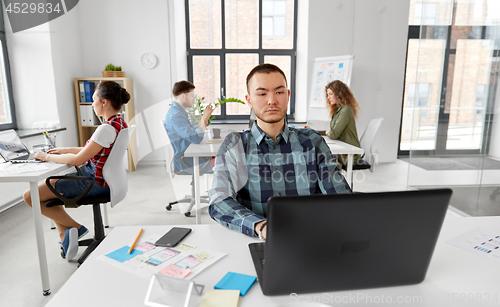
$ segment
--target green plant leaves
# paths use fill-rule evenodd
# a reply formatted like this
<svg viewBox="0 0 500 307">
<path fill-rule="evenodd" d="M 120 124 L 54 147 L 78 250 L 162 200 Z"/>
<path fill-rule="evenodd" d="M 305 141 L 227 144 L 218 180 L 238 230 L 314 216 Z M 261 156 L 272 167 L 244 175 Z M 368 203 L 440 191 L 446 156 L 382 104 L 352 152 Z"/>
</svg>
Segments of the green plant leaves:
<svg viewBox="0 0 500 307">
<path fill-rule="evenodd" d="M 205 98 L 203 97 L 199 98 L 195 96 L 195 100 L 192 108 L 187 108 L 186 111 L 188 112 L 192 119 L 195 126 L 199 125 L 200 122 L 204 111 L 205 107 L 203 104 Z M 237 102 L 243 104 L 245 104 L 245 102 L 239 99 L 230 97 L 229 98 L 225 97 L 222 97 L 222 99 L 218 98 L 218 102 L 213 105 L 216 107 L 227 102 Z M 215 115 L 212 115 L 209 119 L 207 125 L 208 126 L 215 117 Z"/>
</svg>

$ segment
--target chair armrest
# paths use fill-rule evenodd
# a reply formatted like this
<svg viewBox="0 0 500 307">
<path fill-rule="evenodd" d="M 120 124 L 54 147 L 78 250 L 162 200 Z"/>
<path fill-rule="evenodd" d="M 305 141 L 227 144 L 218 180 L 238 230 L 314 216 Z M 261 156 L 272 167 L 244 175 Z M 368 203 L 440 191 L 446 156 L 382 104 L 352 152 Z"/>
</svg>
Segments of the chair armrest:
<svg viewBox="0 0 500 307">
<path fill-rule="evenodd" d="M 77 202 L 81 199 L 89 192 L 92 187 L 93 180 L 91 177 L 73 176 L 51 176 L 46 179 L 46 184 L 51 192 L 59 199 L 64 202 L 65 207 L 76 208 L 78 207 Z M 89 186 L 79 195 L 73 198 L 68 198 L 64 197 L 57 192 L 50 182 L 51 179 L 56 179 L 81 180 L 85 180 L 90 182 Z"/>
</svg>

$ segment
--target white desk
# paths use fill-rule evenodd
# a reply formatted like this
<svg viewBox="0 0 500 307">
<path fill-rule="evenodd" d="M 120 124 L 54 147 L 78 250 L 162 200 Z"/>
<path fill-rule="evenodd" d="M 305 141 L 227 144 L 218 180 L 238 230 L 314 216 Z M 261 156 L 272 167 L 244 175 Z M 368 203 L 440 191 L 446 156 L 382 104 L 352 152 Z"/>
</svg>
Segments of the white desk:
<svg viewBox="0 0 500 307">
<path fill-rule="evenodd" d="M 199 157 L 209 157 L 216 156 L 221 145 L 227 134 L 232 131 L 228 129 L 221 129 L 221 138 L 217 139 L 213 139 L 212 131 L 209 127 L 205 132 L 204 138 L 200 144 L 190 144 L 184 154 L 185 157 L 192 157 L 194 161 L 193 162 L 194 179 L 195 197 L 195 210 L 199 210 L 201 202 L 200 199 L 200 185 L 199 162 Z M 199 211 L 196 214 L 196 224 L 199 224 L 201 219 Z"/>
<path fill-rule="evenodd" d="M 346 175 L 346 180 L 349 185 L 351 184 L 352 173 L 353 161 L 353 155 L 355 154 L 364 155 L 364 150 L 360 148 L 338 140 L 333 140 L 326 136 L 323 136 L 333 155 L 334 154 L 347 154 L 348 156 Z"/>
<path fill-rule="evenodd" d="M 257 281 L 244 298 L 240 297 L 239 307 L 252 306 L 277 306 L 288 303 L 318 300 L 329 305 L 342 306 L 435 306 L 498 306 L 500 299 L 500 262 L 462 249 L 445 242 L 450 239 L 479 227 L 486 230 L 500 232 L 500 217 L 463 218 L 447 214 L 425 281 L 417 285 L 301 295 L 292 298 L 288 296 L 264 296 Z M 95 258 L 131 243 L 137 234 L 140 226 L 116 227 L 54 296 L 47 307 L 66 306 L 71 302 L 72 307 L 85 306 L 142 306 L 150 280 L 121 270 Z M 257 240 L 227 229 L 219 225 L 186 225 L 194 230 L 183 242 L 216 251 L 228 253 L 226 256 L 193 278 L 196 283 L 205 285 L 205 290 L 211 289 L 229 271 L 256 276 L 256 274 L 247 244 Z M 153 233 L 162 235 L 172 226 L 144 226 L 144 235 Z M 459 299 L 462 293 L 467 295 L 473 294 L 475 301 Z M 396 304 L 398 297 L 418 303 Z M 379 300 L 391 298 L 393 304 L 381 304 Z M 484 299 L 488 293 L 491 302 L 486 303 Z M 484 302 L 478 302 L 481 294 Z M 498 300 L 492 303 L 495 294 Z M 366 300 L 359 300 L 362 295 Z M 370 296 L 373 302 L 367 301 Z"/>
<path fill-rule="evenodd" d="M 52 163 L 54 162 L 47 162 L 42 165 L 48 166 L 48 170 L 33 172 L 21 173 L 12 175 L 0 176 L 0 182 L 29 182 L 32 201 L 33 215 L 35 227 L 35 232 L 37 244 L 39 262 L 41 275 L 43 295 L 50 295 L 50 286 L 48 274 L 48 268 L 45 248 L 45 244 L 42 227 L 40 202 L 38 188 L 38 182 L 45 179 L 51 175 L 55 175 L 72 167 L 71 165 Z"/>
</svg>

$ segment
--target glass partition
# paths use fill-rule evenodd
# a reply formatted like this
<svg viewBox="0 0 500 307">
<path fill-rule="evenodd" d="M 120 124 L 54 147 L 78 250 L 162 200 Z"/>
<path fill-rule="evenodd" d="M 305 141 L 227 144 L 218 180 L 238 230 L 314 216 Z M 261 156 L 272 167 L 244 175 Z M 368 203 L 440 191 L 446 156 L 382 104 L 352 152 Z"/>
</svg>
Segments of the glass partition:
<svg viewBox="0 0 500 307">
<path fill-rule="evenodd" d="M 500 1 L 440 0 L 411 0 L 409 23 L 410 27 L 401 131 L 400 154 L 407 153 L 408 171 L 408 187 L 418 189 L 449 187 L 454 191 L 450 205 L 458 212 L 471 216 L 500 215 L 500 124 L 498 118 L 500 111 L 500 93 L 498 87 L 500 64 Z"/>
</svg>

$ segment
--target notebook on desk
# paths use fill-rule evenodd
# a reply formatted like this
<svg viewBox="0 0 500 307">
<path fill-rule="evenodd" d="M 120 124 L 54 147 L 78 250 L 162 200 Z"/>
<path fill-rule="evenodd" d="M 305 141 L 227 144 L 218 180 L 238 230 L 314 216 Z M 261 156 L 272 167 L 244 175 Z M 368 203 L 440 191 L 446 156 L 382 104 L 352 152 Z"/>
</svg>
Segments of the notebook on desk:
<svg viewBox="0 0 500 307">
<path fill-rule="evenodd" d="M 26 146 L 23 144 L 15 130 L 9 129 L 11 130 L 0 131 L 0 155 L 6 162 L 17 163 L 39 163 L 44 161 L 34 159 L 34 154 L 30 154 L 30 153 Z"/>
<path fill-rule="evenodd" d="M 416 284 L 424 280 L 447 209 L 452 192 L 450 189 L 373 193 L 272 197 L 268 202 L 267 241 L 262 243 L 251 243 L 249 247 L 262 291 L 266 295 L 281 295 L 293 293 L 310 293 Z"/>
</svg>

